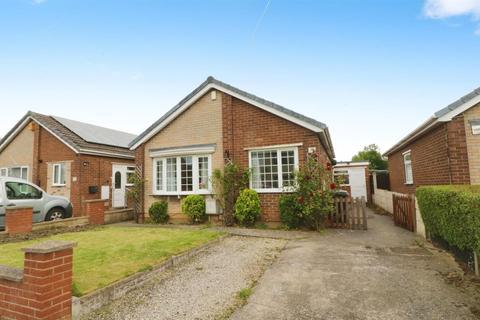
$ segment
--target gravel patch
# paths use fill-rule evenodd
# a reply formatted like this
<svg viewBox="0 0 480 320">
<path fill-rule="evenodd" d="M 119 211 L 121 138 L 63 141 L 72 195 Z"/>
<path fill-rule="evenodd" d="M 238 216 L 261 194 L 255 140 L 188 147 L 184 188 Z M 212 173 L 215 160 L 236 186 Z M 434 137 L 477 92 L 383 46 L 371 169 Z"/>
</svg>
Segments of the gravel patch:
<svg viewBox="0 0 480 320">
<path fill-rule="evenodd" d="M 152 279 L 149 284 L 128 294 L 123 298 L 83 318 L 84 320 L 97 319 L 107 320 L 150 319 L 217 319 L 225 317 L 240 303 L 237 295 L 239 291 L 252 285 L 263 273 L 267 266 L 273 262 L 277 255 L 285 246 L 286 240 L 232 236 L 209 248 L 191 260 Z"/>
</svg>

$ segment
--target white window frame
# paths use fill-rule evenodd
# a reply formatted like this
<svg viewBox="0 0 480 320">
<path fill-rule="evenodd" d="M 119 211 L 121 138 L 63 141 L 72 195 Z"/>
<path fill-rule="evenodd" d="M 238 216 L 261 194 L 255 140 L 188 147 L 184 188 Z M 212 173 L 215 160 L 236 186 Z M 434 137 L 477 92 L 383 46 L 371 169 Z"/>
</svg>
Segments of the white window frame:
<svg viewBox="0 0 480 320">
<path fill-rule="evenodd" d="M 276 151 L 277 153 L 278 182 L 279 188 L 253 188 L 253 175 L 250 176 L 249 187 L 254 190 L 258 193 L 279 193 L 293 191 L 295 187 L 283 187 L 283 177 L 281 157 L 281 153 L 285 151 L 294 151 L 294 170 L 296 173 L 299 169 L 298 147 L 279 148 L 271 147 L 272 148 L 265 147 L 261 147 L 256 149 L 249 148 L 249 168 L 251 172 L 253 170 L 252 161 L 252 152 L 261 152 Z"/>
<path fill-rule="evenodd" d="M 125 186 L 127 187 L 131 187 L 135 184 L 132 183 L 129 183 L 128 178 L 129 178 L 129 174 L 135 174 L 136 172 L 136 167 L 132 165 L 133 166 L 127 166 L 126 169 L 126 177 Z"/>
<path fill-rule="evenodd" d="M 0 168 L 0 177 L 14 177 L 9 175 L 9 171 L 13 169 L 20 169 L 20 179 L 22 179 L 26 181 L 29 181 L 29 166 L 14 166 L 10 167 L 4 167 Z M 25 168 L 26 170 L 26 177 L 24 178 L 22 177 L 22 173 Z M 2 175 L 2 173 L 3 171 L 4 175 Z"/>
<path fill-rule="evenodd" d="M 411 150 L 408 150 L 402 154 L 403 156 L 404 173 L 405 177 L 405 184 L 409 185 L 412 184 L 413 184 L 413 169 L 411 157 Z M 409 167 L 409 171 L 410 175 L 407 174 L 408 169 L 407 168 L 407 164 Z M 407 155 L 408 156 L 410 156 L 410 160 L 406 160 Z M 408 176 L 412 177 L 410 178 L 412 179 L 408 179 Z"/>
<path fill-rule="evenodd" d="M 185 155 L 168 156 L 157 158 L 153 158 L 153 168 L 152 185 L 153 195 L 183 195 L 198 194 L 207 195 L 212 194 L 212 188 L 210 178 L 212 174 L 212 158 L 211 154 L 196 154 L 194 155 L 189 154 Z M 192 171 L 193 191 L 181 191 L 181 157 L 192 157 Z M 167 191 L 167 180 L 166 159 L 169 158 L 176 158 L 176 181 L 177 191 Z M 207 181 L 208 185 L 208 189 L 199 189 L 198 181 L 199 177 L 198 159 L 203 157 L 208 158 L 208 177 Z M 157 190 L 157 162 L 162 160 L 162 190 Z"/>
<path fill-rule="evenodd" d="M 66 168 L 65 163 L 56 163 L 52 165 L 52 186 L 57 187 L 62 187 L 66 185 Z M 59 180 L 61 181 L 61 174 L 62 168 L 63 166 L 65 183 L 61 182 L 57 181 L 56 176 L 56 168 L 59 168 Z"/>
</svg>

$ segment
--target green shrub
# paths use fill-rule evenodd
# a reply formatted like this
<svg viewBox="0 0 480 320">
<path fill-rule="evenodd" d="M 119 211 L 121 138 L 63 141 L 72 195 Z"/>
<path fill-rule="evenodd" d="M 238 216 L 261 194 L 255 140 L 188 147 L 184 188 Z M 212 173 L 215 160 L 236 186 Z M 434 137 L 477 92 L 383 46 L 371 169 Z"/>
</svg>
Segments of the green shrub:
<svg viewBox="0 0 480 320">
<path fill-rule="evenodd" d="M 478 187 L 464 186 L 430 186 L 417 188 L 416 194 L 420 210 L 427 232 L 433 236 L 437 236 L 445 240 L 451 245 L 455 246 L 463 250 L 467 249 L 476 251 L 480 250 L 480 195 Z"/>
<path fill-rule="evenodd" d="M 204 197 L 200 195 L 188 195 L 182 202 L 182 212 L 187 215 L 190 219 L 192 223 L 200 223 L 206 220 L 206 210 Z"/>
<path fill-rule="evenodd" d="M 157 223 L 163 223 L 161 224 L 167 223 L 169 219 L 168 210 L 168 204 L 165 200 L 161 200 L 161 201 L 154 202 L 149 209 L 149 215 L 152 222 Z"/>
<path fill-rule="evenodd" d="M 241 224 L 246 226 L 250 226 L 254 224 L 256 220 L 260 215 L 261 212 L 260 201 L 259 197 L 256 191 L 249 189 L 243 189 L 240 193 L 235 204 L 234 213 L 235 219 Z"/>
<path fill-rule="evenodd" d="M 279 201 L 280 216 L 281 222 L 289 229 L 295 229 L 300 227 L 302 223 L 302 208 L 299 202 L 298 203 L 298 198 L 296 194 L 282 194 Z"/>
</svg>

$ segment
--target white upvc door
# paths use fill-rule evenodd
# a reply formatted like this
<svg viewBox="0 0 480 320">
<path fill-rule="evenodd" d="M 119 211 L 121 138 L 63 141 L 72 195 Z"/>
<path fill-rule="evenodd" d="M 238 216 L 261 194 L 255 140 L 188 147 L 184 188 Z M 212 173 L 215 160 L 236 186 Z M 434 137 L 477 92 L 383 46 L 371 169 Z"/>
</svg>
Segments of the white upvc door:
<svg viewBox="0 0 480 320">
<path fill-rule="evenodd" d="M 117 208 L 121 208 L 126 207 L 126 197 L 127 169 L 127 165 L 113 165 L 112 168 L 112 207 Z"/>
<path fill-rule="evenodd" d="M 349 182 L 351 191 L 351 195 L 353 198 L 360 197 L 364 196 L 363 197 L 367 198 L 367 190 L 366 181 L 365 168 L 361 167 L 357 168 L 350 168 L 348 169 L 349 173 Z"/>
</svg>

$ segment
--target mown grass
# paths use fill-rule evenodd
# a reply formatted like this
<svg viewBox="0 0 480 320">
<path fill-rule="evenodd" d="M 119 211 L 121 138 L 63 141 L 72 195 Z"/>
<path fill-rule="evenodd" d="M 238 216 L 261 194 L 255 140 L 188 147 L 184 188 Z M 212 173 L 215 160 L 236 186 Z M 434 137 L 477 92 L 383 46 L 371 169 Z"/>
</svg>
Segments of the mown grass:
<svg viewBox="0 0 480 320">
<path fill-rule="evenodd" d="M 218 237 L 220 233 L 207 230 L 188 230 L 155 228 L 115 227 L 103 227 L 87 231 L 61 234 L 29 241 L 10 243 L 0 245 L 0 264 L 16 267 L 23 268 L 23 253 L 20 249 L 31 244 L 53 239 L 73 241 L 79 243 L 74 250 L 73 267 L 74 276 L 73 291 L 74 296 L 81 296 L 138 272 L 142 271 L 151 270 L 154 265 L 158 264 L 172 256 L 208 242 Z"/>
</svg>

